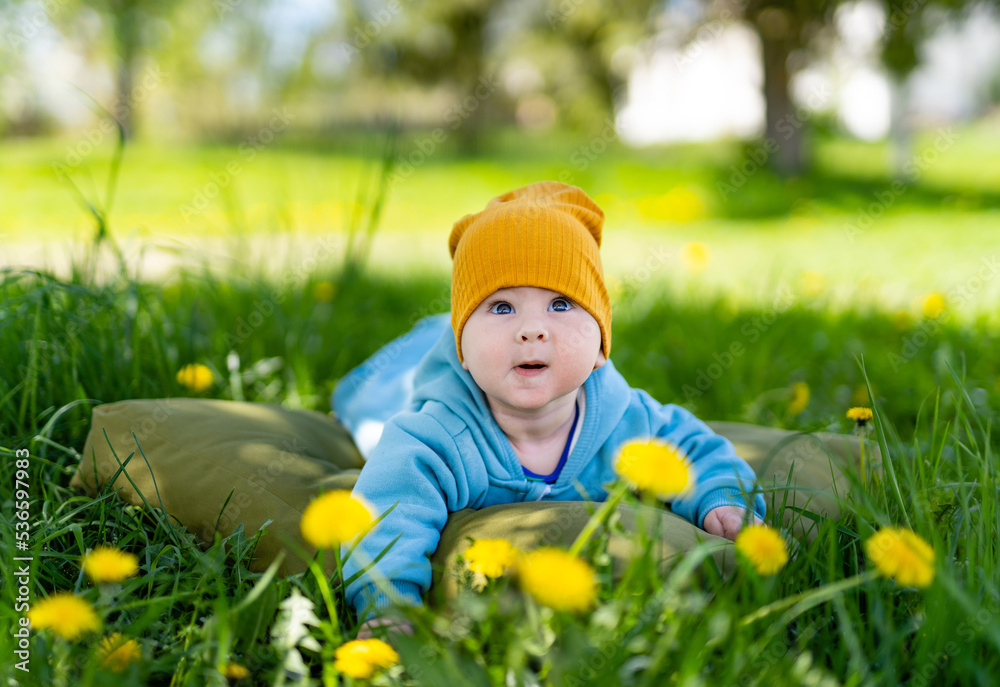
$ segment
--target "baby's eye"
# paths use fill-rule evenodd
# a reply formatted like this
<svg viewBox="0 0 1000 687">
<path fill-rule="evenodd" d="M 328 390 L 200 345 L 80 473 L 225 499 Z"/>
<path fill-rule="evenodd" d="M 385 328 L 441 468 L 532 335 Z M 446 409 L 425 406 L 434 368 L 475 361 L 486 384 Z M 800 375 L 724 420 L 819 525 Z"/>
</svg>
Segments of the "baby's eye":
<svg viewBox="0 0 1000 687">
<path fill-rule="evenodd" d="M 572 308 L 571 302 L 566 299 L 560 298 L 554 300 L 550 306 L 553 310 L 558 311 L 566 311 Z"/>
<path fill-rule="evenodd" d="M 504 302 L 500 301 L 495 303 L 490 306 L 489 312 L 496 314 L 509 314 L 513 312 L 512 308 L 509 303 Z"/>
</svg>

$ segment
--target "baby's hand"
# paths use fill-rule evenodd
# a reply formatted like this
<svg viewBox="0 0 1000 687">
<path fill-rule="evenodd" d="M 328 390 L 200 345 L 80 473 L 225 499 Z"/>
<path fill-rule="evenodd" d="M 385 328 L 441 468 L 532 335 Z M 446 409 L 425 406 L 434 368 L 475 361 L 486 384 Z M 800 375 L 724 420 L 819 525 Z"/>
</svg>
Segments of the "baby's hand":
<svg viewBox="0 0 1000 687">
<path fill-rule="evenodd" d="M 708 533 L 734 540 L 743 526 L 743 522 L 746 514 L 746 509 L 738 506 L 722 506 L 709 511 L 704 520 L 703 527 Z M 764 523 L 755 513 L 752 517 L 752 524 L 759 525 Z"/>
<path fill-rule="evenodd" d="M 409 622 L 397 620 L 390 618 L 373 618 L 365 622 L 360 628 L 356 638 L 360 640 L 369 639 L 373 637 L 372 630 L 377 627 L 386 626 L 389 632 L 402 632 L 408 635 L 413 635 L 413 630 L 412 626 Z"/>
</svg>

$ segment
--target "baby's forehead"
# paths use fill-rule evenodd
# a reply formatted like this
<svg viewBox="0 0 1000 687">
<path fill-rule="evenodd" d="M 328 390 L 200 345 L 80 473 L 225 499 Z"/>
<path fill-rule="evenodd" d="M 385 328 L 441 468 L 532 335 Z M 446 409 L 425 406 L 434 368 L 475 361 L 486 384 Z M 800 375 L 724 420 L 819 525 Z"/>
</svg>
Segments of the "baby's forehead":
<svg viewBox="0 0 1000 687">
<path fill-rule="evenodd" d="M 511 298 L 546 297 L 548 298 L 563 297 L 565 296 L 559 292 L 544 288 L 531 286 L 520 286 L 518 287 L 507 287 L 499 289 L 490 294 L 486 299 L 493 299 L 498 297 Z"/>
</svg>

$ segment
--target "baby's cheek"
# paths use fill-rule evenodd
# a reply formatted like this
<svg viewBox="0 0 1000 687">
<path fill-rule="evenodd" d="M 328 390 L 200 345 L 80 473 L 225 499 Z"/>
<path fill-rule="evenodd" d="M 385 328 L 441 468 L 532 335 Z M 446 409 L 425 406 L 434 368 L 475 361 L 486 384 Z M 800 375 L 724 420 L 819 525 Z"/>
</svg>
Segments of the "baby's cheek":
<svg viewBox="0 0 1000 687">
<path fill-rule="evenodd" d="M 561 332 L 560 341 L 560 352 L 570 352 L 582 350 L 588 345 L 588 337 L 584 328 L 579 326 L 574 327 L 567 327 Z"/>
</svg>

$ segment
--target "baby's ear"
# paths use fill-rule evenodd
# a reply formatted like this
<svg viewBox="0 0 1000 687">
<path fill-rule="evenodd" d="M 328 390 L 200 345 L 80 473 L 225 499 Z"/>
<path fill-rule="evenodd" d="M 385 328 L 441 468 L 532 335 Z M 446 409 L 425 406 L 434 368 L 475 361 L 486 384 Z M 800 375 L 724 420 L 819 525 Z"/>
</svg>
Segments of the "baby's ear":
<svg viewBox="0 0 1000 687">
<path fill-rule="evenodd" d="M 598 353 L 594 368 L 595 370 L 603 366 L 607 361 L 603 349 L 603 345 Z"/>
</svg>

